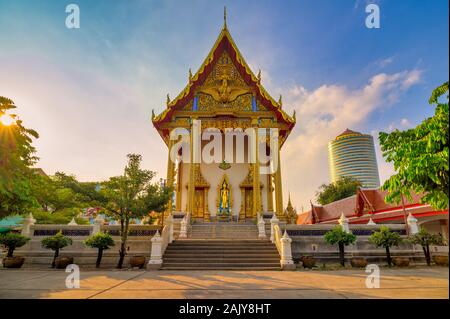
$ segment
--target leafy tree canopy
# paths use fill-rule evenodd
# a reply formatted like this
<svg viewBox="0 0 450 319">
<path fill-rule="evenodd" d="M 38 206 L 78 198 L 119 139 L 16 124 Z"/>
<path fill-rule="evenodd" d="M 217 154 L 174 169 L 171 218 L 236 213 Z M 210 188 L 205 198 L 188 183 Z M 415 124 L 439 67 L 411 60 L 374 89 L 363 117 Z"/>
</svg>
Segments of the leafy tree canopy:
<svg viewBox="0 0 450 319">
<path fill-rule="evenodd" d="M 328 184 L 322 184 L 320 187 L 318 192 L 316 192 L 316 201 L 322 205 L 325 205 L 341 199 L 349 197 L 356 194 L 358 187 L 361 187 L 361 183 L 357 180 L 351 177 L 345 177 L 340 178 L 337 182 Z"/>
<path fill-rule="evenodd" d="M 332 245 L 341 243 L 345 246 L 352 244 L 356 241 L 356 237 L 353 233 L 344 231 L 340 225 L 337 225 L 331 230 L 326 233 L 325 232 L 324 238 L 327 243 Z"/>
<path fill-rule="evenodd" d="M 379 230 L 372 233 L 372 234 L 369 238 L 369 242 L 373 244 L 378 247 L 382 247 L 386 248 L 387 247 L 398 246 L 402 241 L 402 239 L 398 233 L 396 232 L 391 231 L 388 227 L 384 226 L 381 226 Z"/>
<path fill-rule="evenodd" d="M 15 114 L 9 114 L 16 107 L 13 101 L 5 97 L 0 96 L 0 117 L 6 116 L 6 112 L 15 120 L 11 125 L 6 125 L 0 121 L 0 218 L 9 215 L 22 213 L 24 209 L 37 205 L 31 193 L 30 178 L 32 171 L 29 167 L 35 163 L 37 159 L 34 155 L 36 150 L 32 145 L 33 138 L 38 138 L 38 133 L 34 130 L 25 128 Z"/>
<path fill-rule="evenodd" d="M 396 173 L 387 180 L 381 188 L 390 192 L 386 197 L 386 201 L 399 203 L 403 195 L 412 201 L 411 191 L 424 195 L 421 200 L 422 203 L 427 203 L 436 209 L 447 209 L 449 205 L 449 117 L 448 95 L 442 102 L 442 96 L 448 92 L 448 81 L 434 90 L 429 100 L 430 104 L 435 105 L 435 115 L 425 120 L 415 128 L 404 131 L 395 130 L 390 133 L 380 132 L 379 137 L 382 152 L 387 162 L 393 163 Z"/>
</svg>

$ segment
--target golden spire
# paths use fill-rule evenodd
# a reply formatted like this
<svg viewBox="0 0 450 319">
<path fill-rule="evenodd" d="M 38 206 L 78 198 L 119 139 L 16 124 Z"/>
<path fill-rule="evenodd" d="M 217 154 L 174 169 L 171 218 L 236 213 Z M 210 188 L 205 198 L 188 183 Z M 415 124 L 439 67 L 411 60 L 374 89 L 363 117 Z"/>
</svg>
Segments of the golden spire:
<svg viewBox="0 0 450 319">
<path fill-rule="evenodd" d="M 190 67 L 189 69 L 189 82 L 191 82 L 192 78 L 192 72 Z"/>
<path fill-rule="evenodd" d="M 282 95 L 280 94 L 278 103 L 281 108 L 282 105 Z"/>
<path fill-rule="evenodd" d="M 170 103 L 170 97 L 168 93 L 167 96 L 166 103 L 168 107 Z"/>
<path fill-rule="evenodd" d="M 257 76 L 258 81 L 260 84 L 261 80 L 261 70 L 259 69 Z"/>
<path fill-rule="evenodd" d="M 226 20 L 227 17 L 226 6 L 224 6 L 224 29 L 227 29 L 227 25 Z"/>
</svg>

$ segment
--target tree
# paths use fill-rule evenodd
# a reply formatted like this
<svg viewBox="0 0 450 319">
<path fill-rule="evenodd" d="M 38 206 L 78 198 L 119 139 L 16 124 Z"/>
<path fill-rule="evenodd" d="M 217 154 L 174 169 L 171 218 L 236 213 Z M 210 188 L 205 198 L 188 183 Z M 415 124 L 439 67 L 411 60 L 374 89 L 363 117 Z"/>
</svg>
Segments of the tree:
<svg viewBox="0 0 450 319">
<path fill-rule="evenodd" d="M 56 259 L 59 255 L 59 251 L 63 248 L 72 244 L 72 239 L 64 235 L 63 235 L 61 231 L 58 232 L 58 233 L 53 236 L 47 237 L 42 240 L 41 243 L 43 247 L 49 249 L 54 250 L 54 255 L 51 267 L 54 268 Z"/>
<path fill-rule="evenodd" d="M 103 251 L 109 249 L 109 247 L 116 245 L 112 237 L 109 233 L 99 232 L 90 237 L 86 240 L 84 242 L 85 245 L 92 248 L 96 248 L 98 249 L 98 253 L 96 263 L 96 268 L 99 268 L 103 254 Z"/>
<path fill-rule="evenodd" d="M 432 245 L 441 245 L 443 244 L 443 240 L 441 235 L 432 234 L 428 232 L 425 228 L 421 227 L 418 233 L 417 233 L 413 235 L 409 236 L 408 241 L 412 243 L 413 244 L 421 245 L 426 259 L 427 265 L 430 266 L 431 264 L 431 256 L 429 246 Z"/>
<path fill-rule="evenodd" d="M 395 130 L 390 133 L 380 132 L 379 137 L 382 152 L 387 162 L 393 163 L 396 173 L 383 184 L 382 189 L 387 190 L 386 201 L 399 203 L 404 196 L 411 201 L 411 191 L 424 195 L 421 199 L 421 203 L 427 203 L 436 209 L 447 209 L 449 205 L 449 116 L 448 95 L 442 103 L 438 99 L 448 91 L 448 81 L 434 90 L 428 102 L 436 106 L 434 116 L 425 120 L 415 128 L 404 131 Z"/>
<path fill-rule="evenodd" d="M 340 225 L 337 225 L 331 230 L 327 232 L 324 236 L 325 241 L 329 244 L 333 245 L 337 243 L 339 248 L 340 262 L 342 266 L 345 266 L 345 246 L 352 244 L 356 241 L 356 237 L 357 236 L 352 233 L 344 231 Z"/>
<path fill-rule="evenodd" d="M 26 237 L 20 234 L 9 232 L 8 233 L 0 235 L 0 244 L 4 246 L 8 250 L 6 258 L 7 257 L 13 257 L 13 253 L 15 249 L 23 246 L 31 239 L 28 237 Z"/>
<path fill-rule="evenodd" d="M 391 262 L 390 247 L 394 246 L 398 246 L 402 241 L 400 235 L 396 232 L 392 232 L 389 228 L 385 226 L 381 226 L 379 231 L 373 232 L 368 241 L 378 247 L 384 247 L 386 251 L 387 261 L 389 266 L 391 266 Z"/>
<path fill-rule="evenodd" d="M 152 211 L 163 211 L 166 207 L 172 192 L 170 188 L 162 188 L 157 184 L 152 184 L 151 181 L 156 172 L 141 169 L 140 166 L 142 159 L 141 155 L 135 154 L 127 154 L 128 162 L 124 170 L 124 174 L 120 176 L 112 177 L 106 182 L 103 183 L 103 187 L 101 191 L 102 195 L 107 199 L 108 203 L 105 208 L 108 215 L 120 221 L 120 233 L 121 241 L 117 268 L 122 268 L 125 255 L 126 255 L 126 246 L 128 235 L 130 219 L 135 218 L 140 218 L 148 214 Z"/>
<path fill-rule="evenodd" d="M 32 172 L 29 167 L 33 165 L 37 159 L 34 155 L 35 149 L 32 145 L 32 138 L 38 138 L 38 132 L 24 127 L 21 120 L 17 119 L 17 116 L 13 114 L 7 115 L 6 113 L 16 108 L 13 101 L 5 97 L 0 96 L 0 136 L 0 218 L 4 216 L 21 213 L 25 210 L 36 205 L 36 202 L 31 193 L 30 178 Z M 5 118 L 9 118 L 11 123 L 6 123 Z"/>
<path fill-rule="evenodd" d="M 344 176 L 334 183 L 326 184 L 321 185 L 318 192 L 316 192 L 316 201 L 322 205 L 328 204 L 341 199 L 349 197 L 356 194 L 358 187 L 361 187 L 361 183 L 357 180 L 351 177 Z"/>
</svg>

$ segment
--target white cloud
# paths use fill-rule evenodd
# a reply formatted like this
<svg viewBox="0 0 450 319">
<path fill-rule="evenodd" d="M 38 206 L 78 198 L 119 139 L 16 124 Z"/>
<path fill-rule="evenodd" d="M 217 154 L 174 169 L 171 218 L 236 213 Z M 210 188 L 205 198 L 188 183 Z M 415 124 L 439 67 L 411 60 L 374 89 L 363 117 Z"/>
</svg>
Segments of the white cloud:
<svg viewBox="0 0 450 319">
<path fill-rule="evenodd" d="M 370 114 L 376 110 L 388 107 L 398 100 L 400 94 L 419 81 L 421 72 L 417 70 L 412 70 L 391 74 L 380 73 L 372 77 L 367 84 L 357 90 L 351 90 L 341 85 L 324 85 L 312 91 L 308 91 L 300 85 L 285 89 L 284 94 L 288 112 L 291 113 L 294 108 L 297 113 L 297 125 L 282 149 L 282 169 L 284 184 L 284 196 L 290 191 L 295 205 L 309 207 L 309 201 L 315 199 L 315 192 L 321 184 L 329 182 L 327 150 L 327 143 L 347 128 L 358 130 L 366 133 L 365 124 Z M 377 152 L 382 179 L 391 172 L 389 168 L 380 157 L 380 150 L 378 145 Z M 408 120 L 404 119 L 403 124 L 407 124 Z"/>
</svg>

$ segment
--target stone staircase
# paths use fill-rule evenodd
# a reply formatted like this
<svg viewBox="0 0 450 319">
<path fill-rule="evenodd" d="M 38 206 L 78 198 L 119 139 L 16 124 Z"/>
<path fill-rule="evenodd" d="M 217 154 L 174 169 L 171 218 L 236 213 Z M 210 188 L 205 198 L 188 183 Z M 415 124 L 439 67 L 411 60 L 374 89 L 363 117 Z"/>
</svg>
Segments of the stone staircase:
<svg viewBox="0 0 450 319">
<path fill-rule="evenodd" d="M 192 239 L 258 239 L 258 230 L 255 223 L 223 223 L 219 222 L 217 223 L 195 223 L 191 225 L 189 232 L 188 237 Z"/>
<path fill-rule="evenodd" d="M 168 245 L 163 257 L 163 264 L 161 269 L 168 270 L 270 270 L 280 270 L 280 258 L 277 250 L 274 244 L 267 240 L 249 239 L 186 239 L 184 240 L 177 240 Z"/>
<path fill-rule="evenodd" d="M 191 225 L 188 234 L 188 239 L 178 239 L 168 245 L 163 257 L 163 264 L 161 269 L 170 270 L 253 270 L 280 270 L 280 258 L 276 247 L 268 240 L 262 240 L 258 239 L 258 231 L 255 223 L 217 223 L 195 223 Z"/>
</svg>

